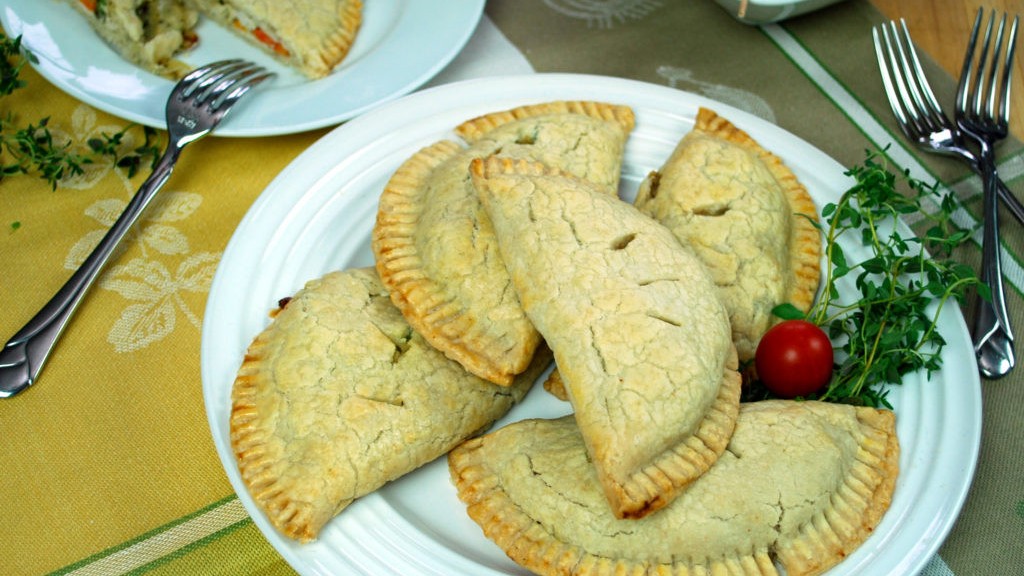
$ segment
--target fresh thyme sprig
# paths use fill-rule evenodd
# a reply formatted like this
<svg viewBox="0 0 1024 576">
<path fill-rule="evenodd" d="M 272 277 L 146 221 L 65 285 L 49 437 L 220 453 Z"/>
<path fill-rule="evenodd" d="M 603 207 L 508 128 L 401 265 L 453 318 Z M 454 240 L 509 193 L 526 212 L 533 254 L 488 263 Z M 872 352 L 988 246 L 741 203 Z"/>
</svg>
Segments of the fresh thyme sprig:
<svg viewBox="0 0 1024 576">
<path fill-rule="evenodd" d="M 0 96 L 9 95 L 15 90 L 24 86 L 25 82 L 20 77 L 20 72 L 25 62 L 20 56 L 20 50 L 21 38 L 9 39 L 0 32 L 0 67 Z"/>
<path fill-rule="evenodd" d="M 959 204 L 955 197 L 910 176 L 906 171 L 898 175 L 888 170 L 879 152 L 869 152 L 864 163 L 846 172 L 857 181 L 837 202 L 825 205 L 822 212 L 824 223 L 816 224 L 824 236 L 826 261 L 824 282 L 819 298 L 806 316 L 790 304 L 776 307 L 775 314 L 786 319 L 808 319 L 827 331 L 836 351 L 835 368 L 830 384 L 812 398 L 852 404 L 889 407 L 886 384 L 899 384 L 904 374 L 923 369 L 928 376 L 942 365 L 941 351 L 946 342 L 936 328 L 944 305 L 962 301 L 970 288 L 986 296 L 989 290 L 977 277 L 971 267 L 952 260 L 952 251 L 970 238 L 971 230 L 960 229 L 951 219 Z M 847 236 L 868 250 L 869 256 L 859 262 L 850 262 L 839 240 Z M 897 223 L 900 216 L 919 216 L 924 233 L 920 236 L 904 234 Z M 840 284 L 852 280 L 856 290 L 840 291 Z M 909 191 L 900 192 L 900 182 L 905 182 Z"/>
<path fill-rule="evenodd" d="M 124 138 L 130 126 L 112 135 L 104 133 L 98 138 L 90 138 L 87 143 L 89 147 L 95 154 L 107 156 L 113 158 L 116 166 L 126 169 L 129 178 L 134 176 L 144 166 L 144 162 L 149 159 L 148 167 L 152 169 L 159 158 L 161 153 L 156 130 L 147 126 L 142 127 L 143 136 L 144 140 L 142 144 L 132 149 L 131 153 L 123 155 L 121 153 Z"/>
<path fill-rule="evenodd" d="M 157 131 L 149 127 L 141 127 L 144 140 L 143 144 L 125 152 L 123 142 L 129 131 L 139 126 L 132 124 L 113 134 L 103 134 L 88 141 L 88 150 L 80 153 L 73 150 L 70 142 L 58 141 L 50 130 L 48 117 L 20 127 L 18 119 L 13 113 L 9 112 L 0 118 L 0 179 L 18 174 L 35 174 L 46 180 L 54 191 L 63 179 L 84 173 L 84 165 L 93 163 L 102 157 L 110 157 L 115 165 L 126 170 L 130 178 L 148 163 L 151 169 L 160 156 L 160 148 L 156 145 Z M 25 62 L 21 50 L 21 37 L 10 39 L 0 31 L 0 97 L 9 95 L 27 85 L 19 75 Z"/>
<path fill-rule="evenodd" d="M 4 154 L 10 159 L 0 162 L 0 178 L 20 173 L 27 174 L 34 172 L 45 178 L 53 190 L 63 178 L 83 173 L 82 165 L 93 162 L 92 158 L 71 152 L 69 144 L 56 144 L 48 127 L 49 117 L 41 119 L 38 124 L 29 124 L 22 128 L 17 128 L 13 114 L 8 114 L 6 118 L 0 121 L 0 145 Z"/>
</svg>

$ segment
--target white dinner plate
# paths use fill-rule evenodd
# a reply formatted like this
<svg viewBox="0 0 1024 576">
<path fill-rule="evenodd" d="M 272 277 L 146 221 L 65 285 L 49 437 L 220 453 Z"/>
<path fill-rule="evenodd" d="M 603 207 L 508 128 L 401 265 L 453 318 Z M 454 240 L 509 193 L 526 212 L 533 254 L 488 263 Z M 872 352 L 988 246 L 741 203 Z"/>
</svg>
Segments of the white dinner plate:
<svg viewBox="0 0 1024 576">
<path fill-rule="evenodd" d="M 311 81 L 211 20 L 202 17 L 198 26 L 199 44 L 179 59 L 195 67 L 234 56 L 257 62 L 278 74 L 271 82 L 266 82 L 240 105 L 245 111 L 229 115 L 215 133 L 220 136 L 264 136 L 302 132 L 339 123 L 418 88 L 445 67 L 466 44 L 482 16 L 485 0 L 464 0 L 437 2 L 426 0 L 375 0 L 364 2 L 363 23 L 345 60 L 327 78 Z M 22 45 L 33 54 L 31 61 L 40 74 L 68 94 L 99 109 L 134 122 L 158 128 L 166 128 L 164 106 L 174 82 L 143 70 L 120 57 L 94 33 L 86 19 L 64 0 L 6 0 L 0 9 L 0 19 L 9 37 L 22 36 Z"/>
<path fill-rule="evenodd" d="M 692 128 L 698 106 L 710 107 L 735 123 L 789 164 L 820 206 L 835 200 L 850 185 L 842 166 L 804 141 L 763 120 L 723 104 L 679 90 L 628 80 L 580 75 L 542 74 L 466 81 L 425 90 L 387 104 L 336 129 L 305 151 L 270 184 L 245 216 L 226 249 L 211 288 L 203 328 L 201 356 L 204 397 L 213 438 L 230 481 L 261 532 L 296 570 L 304 574 L 388 574 L 491 575 L 527 573 L 507 558 L 468 517 L 449 480 L 444 457 L 355 502 L 326 526 L 317 542 L 302 546 L 279 535 L 253 502 L 241 480 L 230 445 L 228 425 L 231 386 L 248 344 L 268 324 L 268 312 L 307 281 L 336 269 L 373 265 L 369 244 L 380 190 L 398 165 L 417 150 L 442 138 L 457 139 L 451 129 L 466 119 L 523 104 L 560 99 L 598 99 L 632 106 L 638 120 L 625 152 L 621 195 L 631 201 L 642 177 L 662 164 L 681 137 Z M 909 374 L 889 395 L 897 413 L 901 471 L 890 510 L 870 538 L 829 574 L 914 574 L 932 557 L 952 526 L 971 483 L 980 443 L 980 382 L 965 324 L 956 306 L 944 306 L 938 328 L 947 342 L 944 367 L 927 381 L 922 374 Z M 497 425 L 529 417 L 553 417 L 568 413 L 569 409 L 538 386 Z M 866 257 L 861 246 L 843 246 L 849 257 Z"/>
</svg>

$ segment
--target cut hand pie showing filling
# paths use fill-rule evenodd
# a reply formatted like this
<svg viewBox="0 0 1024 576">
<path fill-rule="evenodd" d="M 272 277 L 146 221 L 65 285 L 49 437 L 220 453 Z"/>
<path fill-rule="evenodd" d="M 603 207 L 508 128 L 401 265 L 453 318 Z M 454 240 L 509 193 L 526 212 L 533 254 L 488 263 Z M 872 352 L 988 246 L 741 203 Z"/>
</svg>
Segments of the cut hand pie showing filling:
<svg viewBox="0 0 1024 576">
<path fill-rule="evenodd" d="M 526 314 L 551 348 L 591 459 L 612 510 L 617 517 L 641 517 L 667 504 L 685 486 L 709 468 L 727 444 L 738 410 L 740 380 L 726 312 L 703 265 L 665 228 L 595 185 L 540 163 L 496 157 L 474 160 L 471 169 L 474 185 L 491 220 L 503 260 Z"/>
<path fill-rule="evenodd" d="M 444 139 L 415 153 L 395 172 L 382 193 L 372 243 L 377 269 L 393 300 L 408 321 L 427 341 L 479 377 L 505 386 L 528 365 L 541 338 L 525 315 L 497 249 L 492 228 L 469 178 L 469 162 L 474 158 L 495 154 L 515 158 L 530 158 L 549 163 L 595 183 L 610 194 L 616 194 L 625 142 L 635 122 L 631 109 L 598 102 L 561 101 L 525 106 L 476 118 L 456 127 L 456 132 L 469 142 L 468 148 Z"/>
<path fill-rule="evenodd" d="M 407 325 L 371 268 L 334 272 L 310 282 L 278 311 L 273 321 L 250 345 L 233 387 L 230 435 L 242 478 L 257 504 L 281 533 L 301 541 L 314 540 L 324 525 L 356 498 L 440 456 L 465 439 L 486 429 L 520 400 L 550 360 L 550 353 L 537 353 L 535 363 L 510 387 L 497 386 L 466 373 L 461 367 L 432 348 Z"/>
<path fill-rule="evenodd" d="M 179 54 L 188 50 L 198 41 L 194 28 L 198 20 L 198 12 L 183 0 L 67 0 L 70 4 L 85 15 L 95 32 L 122 57 L 152 73 L 171 79 L 182 78 L 189 70 L 189 66 L 176 59 Z"/>
<path fill-rule="evenodd" d="M 818 221 L 815 205 L 804 187 L 778 157 L 764 149 L 748 135 L 708 109 L 700 108 L 694 129 L 684 136 L 662 168 L 649 176 L 640 186 L 635 203 L 640 210 L 666 226 L 706 264 L 719 288 L 721 298 L 729 312 L 735 342 L 740 360 L 751 360 L 762 335 L 773 323 L 772 309 L 779 304 L 789 303 L 806 312 L 812 304 L 819 283 L 821 244 L 820 235 L 812 223 Z"/>
<path fill-rule="evenodd" d="M 324 78 L 342 61 L 350 50 L 362 21 L 362 0 L 295 0 L 288 2 L 272 0 L 189 0 L 204 14 L 253 44 L 312 79 Z"/>
<path fill-rule="evenodd" d="M 454 483 L 471 516 L 489 537 L 519 564 L 541 575 L 695 574 L 778 575 L 773 558 L 792 576 L 819 574 L 843 560 L 869 536 L 890 505 L 898 469 L 898 444 L 892 411 L 826 403 L 775 400 L 743 404 L 728 449 L 709 470 L 663 510 L 639 520 L 617 520 L 607 508 L 579 430 L 571 418 L 520 421 L 464 443 L 449 454 L 449 468 Z"/>
</svg>

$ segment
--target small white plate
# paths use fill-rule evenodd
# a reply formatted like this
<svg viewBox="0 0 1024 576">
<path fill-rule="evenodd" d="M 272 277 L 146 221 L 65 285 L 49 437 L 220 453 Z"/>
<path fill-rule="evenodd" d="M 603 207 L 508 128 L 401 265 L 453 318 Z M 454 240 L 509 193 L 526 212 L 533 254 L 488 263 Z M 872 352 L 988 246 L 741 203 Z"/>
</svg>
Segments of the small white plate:
<svg viewBox="0 0 1024 576">
<path fill-rule="evenodd" d="M 348 57 L 327 77 L 313 82 L 214 22 L 202 17 L 197 28 L 200 44 L 179 59 L 195 67 L 226 58 L 237 57 L 254 61 L 277 73 L 277 77 L 261 86 L 216 130 L 218 136 L 266 136 L 301 132 L 341 123 L 377 105 L 413 91 L 438 73 L 458 54 L 473 33 L 483 13 L 484 0 L 433 2 L 425 0 L 372 0 L 364 3 L 363 22 Z M 164 108 L 174 82 L 144 71 L 119 56 L 93 31 L 85 18 L 63 0 L 7 0 L 0 11 L 0 19 L 9 37 L 22 36 L 22 46 L 32 53 L 31 62 L 41 75 L 68 94 L 99 109 L 134 122 L 158 128 L 166 127 Z"/>
<path fill-rule="evenodd" d="M 563 99 L 595 99 L 632 106 L 638 120 L 626 146 L 620 194 L 631 202 L 641 179 L 664 162 L 680 138 L 691 129 L 699 106 L 708 106 L 734 123 L 789 164 L 820 207 L 835 201 L 851 184 L 843 166 L 809 144 L 778 127 L 725 104 L 671 88 L 622 79 L 580 75 L 540 74 L 472 80 L 423 90 L 380 107 L 335 129 L 296 158 L 254 202 L 227 246 L 211 288 L 204 319 L 201 352 L 203 392 L 213 440 L 228 477 L 249 514 L 270 543 L 303 575 L 325 574 L 488 576 L 528 574 L 488 540 L 469 518 L 450 481 L 444 457 L 354 502 L 324 528 L 316 542 L 303 546 L 278 534 L 254 502 L 241 479 L 230 444 L 229 423 L 232 384 L 248 344 L 269 323 L 268 312 L 307 281 L 333 270 L 373 265 L 370 243 L 380 192 L 395 169 L 415 151 L 440 139 L 458 139 L 452 128 L 470 118 L 524 104 Z M 968 333 L 958 306 L 943 306 L 938 329 L 947 343 L 942 369 L 927 378 L 921 373 L 908 374 L 889 396 L 897 414 L 897 431 L 901 445 L 900 471 L 891 507 L 869 539 L 827 574 L 838 575 L 915 574 L 929 561 L 953 525 L 970 487 L 980 446 L 981 422 L 980 381 Z M 553 418 L 570 412 L 566 403 L 557 400 L 539 385 L 496 426 L 529 417 Z M 843 249 L 850 258 L 865 259 L 868 252 L 857 241 L 843 241 Z M 841 292 L 855 290 L 852 280 Z"/>
</svg>

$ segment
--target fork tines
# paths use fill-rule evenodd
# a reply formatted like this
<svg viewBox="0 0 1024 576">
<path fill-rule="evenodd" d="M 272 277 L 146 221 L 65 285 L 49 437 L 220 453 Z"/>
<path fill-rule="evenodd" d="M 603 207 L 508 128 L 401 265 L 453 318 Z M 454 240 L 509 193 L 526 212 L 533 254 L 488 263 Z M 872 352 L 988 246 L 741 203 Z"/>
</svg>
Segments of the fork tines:
<svg viewBox="0 0 1024 576">
<path fill-rule="evenodd" d="M 879 25 L 872 31 L 877 59 L 882 75 L 883 85 L 894 113 L 901 127 L 912 125 L 918 133 L 923 133 L 941 130 L 950 125 L 927 80 L 904 19 Z"/>
<path fill-rule="evenodd" d="M 1019 18 L 1014 16 L 1007 39 L 1004 44 L 1004 34 L 1006 30 L 1007 14 L 1003 12 L 993 43 L 991 36 L 996 22 L 996 14 L 993 10 L 986 26 L 980 54 L 975 58 L 978 37 L 984 14 L 984 9 L 979 9 L 972 31 L 964 61 L 960 83 L 957 106 L 966 117 L 978 119 L 986 116 L 1005 126 L 1008 122 L 1010 101 L 1009 96 L 1011 71 L 1015 52 L 1016 38 Z M 1006 53 L 1001 74 L 999 70 L 1000 55 L 1005 46 Z M 969 90 L 964 90 L 973 83 L 975 85 L 974 98 L 969 100 Z M 992 48 L 991 58 L 987 55 Z"/>
<path fill-rule="evenodd" d="M 226 103 L 236 100 L 253 87 L 274 74 L 260 66 L 242 59 L 228 59 L 210 64 L 194 70 L 179 82 L 182 98 L 195 97 L 196 102 L 201 104 L 210 99 L 210 110 L 216 110 Z"/>
</svg>

